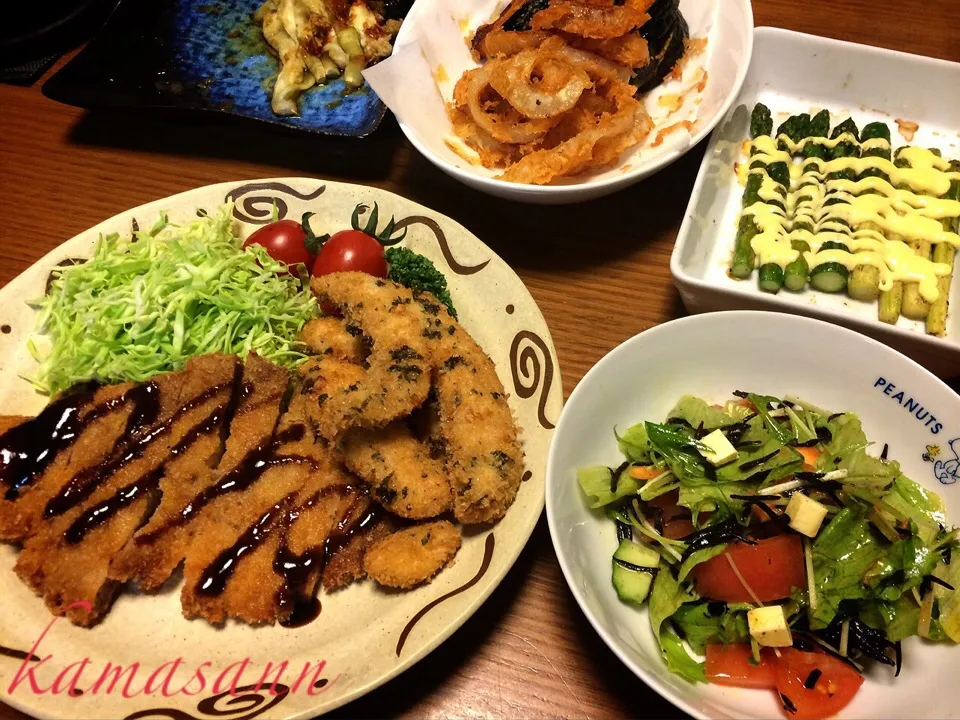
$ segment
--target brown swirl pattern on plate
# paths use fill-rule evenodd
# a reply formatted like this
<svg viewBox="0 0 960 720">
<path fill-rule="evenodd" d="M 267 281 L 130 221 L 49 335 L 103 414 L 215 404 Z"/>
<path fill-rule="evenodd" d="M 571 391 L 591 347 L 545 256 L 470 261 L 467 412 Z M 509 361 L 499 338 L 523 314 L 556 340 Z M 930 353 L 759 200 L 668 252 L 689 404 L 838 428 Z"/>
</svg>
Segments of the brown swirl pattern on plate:
<svg viewBox="0 0 960 720">
<path fill-rule="evenodd" d="M 33 662 L 38 662 L 40 658 L 28 652 L 2 646 L 0 646 L 0 656 L 7 657 L 19 660 L 25 660 Z"/>
<path fill-rule="evenodd" d="M 289 687 L 280 683 L 274 685 L 249 685 L 226 691 L 200 701 L 196 707 L 201 716 L 225 718 L 232 720 L 253 720 L 284 701 L 290 692 Z M 136 720 L 165 718 L 171 720 L 202 720 L 202 718 L 175 708 L 149 708 L 127 715 L 123 720 Z M 326 680 L 316 682 L 315 687 L 326 685 Z M 230 698 L 224 702 L 219 702 L 225 698 Z"/>
<path fill-rule="evenodd" d="M 278 182 L 248 183 L 233 189 L 226 194 L 224 202 L 235 202 L 233 213 L 235 218 L 243 222 L 256 225 L 264 225 L 272 222 L 273 206 L 277 208 L 278 220 L 286 217 L 288 210 L 287 204 L 281 196 L 268 194 L 270 191 L 285 194 L 304 201 L 316 199 L 326 190 L 326 186 L 322 185 L 312 193 L 301 193 L 286 184 Z"/>
<path fill-rule="evenodd" d="M 549 348 L 542 338 L 534 332 L 524 330 L 517 333 L 512 342 L 510 353 L 510 364 L 515 392 L 522 399 L 528 399 L 534 396 L 539 390 L 538 419 L 544 429 L 552 429 L 556 426 L 545 416 L 545 409 L 554 375 L 553 361 Z M 524 345 L 525 340 L 528 344 Z"/>
<path fill-rule="evenodd" d="M 477 265 L 469 266 L 461 264 L 454 258 L 447 239 L 444 232 L 436 221 L 426 216 L 412 216 L 399 220 L 395 224 L 395 230 L 399 231 L 412 225 L 419 224 L 429 228 L 436 238 L 444 258 L 451 270 L 458 275 L 469 276 L 477 273 L 484 269 L 489 263 L 489 259 Z"/>
<path fill-rule="evenodd" d="M 477 573 L 468 581 L 459 587 L 433 600 L 412 617 L 400 634 L 396 648 L 396 656 L 399 657 L 410 633 L 414 627 L 428 612 L 441 603 L 473 587 L 485 574 L 489 568 L 495 547 L 495 538 L 493 532 L 486 535 L 483 559 Z"/>
</svg>

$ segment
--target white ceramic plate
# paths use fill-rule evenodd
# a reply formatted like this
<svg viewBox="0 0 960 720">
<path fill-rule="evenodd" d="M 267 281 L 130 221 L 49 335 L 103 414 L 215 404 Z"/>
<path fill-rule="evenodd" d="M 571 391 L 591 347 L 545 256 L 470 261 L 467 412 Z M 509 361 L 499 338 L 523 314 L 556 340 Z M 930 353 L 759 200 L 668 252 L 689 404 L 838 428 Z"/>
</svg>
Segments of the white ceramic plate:
<svg viewBox="0 0 960 720">
<path fill-rule="evenodd" d="M 680 0 L 680 8 L 691 29 L 691 37 L 707 37 L 706 52 L 689 65 L 683 79 L 668 82 L 647 95 L 647 107 L 661 129 L 687 117 L 695 123 L 692 134 L 677 132 L 666 135 L 662 143 L 656 146 L 656 129 L 642 145 L 625 153 L 617 167 L 552 185 L 539 186 L 510 183 L 494 178 L 498 173 L 469 163 L 448 147 L 444 137 L 452 133 L 437 83 L 449 95 L 462 70 L 474 65 L 464 44 L 478 26 L 491 21 L 508 4 L 503 0 L 418 0 L 406 18 L 397 39 L 393 57 L 364 73 L 366 78 L 399 119 L 402 130 L 414 146 L 437 167 L 467 185 L 493 195 L 524 202 L 554 204 L 578 202 L 609 194 L 639 181 L 678 159 L 711 131 L 727 111 L 739 91 L 750 62 L 753 39 L 753 18 L 750 0 Z M 683 92 L 697 84 L 696 69 L 700 66 L 708 73 L 703 93 L 687 92 L 688 103 L 677 113 L 669 114 L 656 101 L 661 94 Z M 422 34 L 432 39 L 422 41 L 428 48 L 420 48 Z"/>
<path fill-rule="evenodd" d="M 33 373 L 34 366 L 24 348 L 36 317 L 25 301 L 42 295 L 49 272 L 63 258 L 88 257 L 99 233 L 129 233 L 133 220 L 148 228 L 163 209 L 173 222 L 193 219 L 198 208 L 210 210 L 227 200 L 235 200 L 234 214 L 242 237 L 268 221 L 274 202 L 280 215 L 298 219 L 306 210 L 314 211 L 313 228 L 347 228 L 355 204 L 378 202 L 381 218 L 393 216 L 409 230 L 404 244 L 427 256 L 446 274 L 462 323 L 493 358 L 522 432 L 527 468 L 516 502 L 498 524 L 467 533 L 455 563 L 429 584 L 408 593 L 383 593 L 371 582 L 355 584 L 340 592 L 322 596 L 323 611 L 315 622 L 297 629 L 229 624 L 222 629 L 182 618 L 177 586 L 156 596 L 124 592 L 101 624 L 87 631 L 59 620 L 36 649 L 32 649 L 52 619 L 42 603 L 12 572 L 16 550 L 0 544 L 0 676 L 1 700 L 36 716 L 59 718 L 96 717 L 243 718 L 315 717 L 371 690 L 412 665 L 450 636 L 487 598 L 514 563 L 539 518 L 543 504 L 544 470 L 549 440 L 562 403 L 562 384 L 549 330 L 522 282 L 492 250 L 454 221 L 393 194 L 372 188 L 303 178 L 284 178 L 208 186 L 124 212 L 63 244 L 0 290 L 0 322 L 12 331 L 0 335 L 0 414 L 34 413 L 44 402 L 19 375 Z M 325 662 L 320 685 L 271 694 L 269 684 L 259 692 L 245 690 L 241 701 L 212 687 L 221 673 L 245 658 L 252 660 L 238 686 L 257 684 L 268 663 L 285 664 L 279 682 L 291 688 L 305 664 Z M 79 683 L 83 696 L 31 692 L 29 683 L 7 692 L 22 664 L 19 654 L 29 652 L 54 658 L 33 669 L 42 690 L 68 665 L 91 659 Z M 187 688 L 195 694 L 164 697 L 156 686 L 152 695 L 141 693 L 151 672 L 180 656 L 184 661 L 168 688 L 179 691 L 203 663 L 207 684 L 198 695 L 199 680 Z M 96 693 L 92 687 L 109 662 L 127 669 L 139 662 L 129 697 L 122 697 L 125 678 L 108 694 L 109 681 Z"/>
<path fill-rule="evenodd" d="M 749 115 L 757 101 L 766 104 L 774 113 L 774 127 L 789 115 L 823 107 L 830 110 L 833 124 L 851 115 L 859 126 L 878 119 L 890 125 L 894 147 L 908 143 L 897 131 L 896 119 L 912 120 L 920 126 L 911 144 L 941 148 L 945 158 L 960 158 L 960 93 L 942 93 L 942 88 L 960 88 L 960 64 L 772 28 L 758 28 L 756 34 L 754 58 L 738 99 L 713 135 L 705 154 L 671 260 L 671 271 L 686 308 L 692 312 L 742 308 L 768 309 L 817 316 L 864 331 L 908 354 L 938 372 L 955 372 L 960 348 L 960 283 L 952 283 L 950 312 L 944 339 L 925 335 L 922 321 L 900 320 L 896 327 L 877 320 L 877 304 L 855 301 L 844 295 L 831 295 L 810 290 L 772 295 L 759 291 L 756 278 L 738 282 L 727 277 L 743 190 L 735 176 L 734 165 L 741 157 L 741 143 L 748 138 Z"/>
<path fill-rule="evenodd" d="M 588 509 L 574 476 L 577 466 L 619 464 L 621 457 L 612 431 L 644 420 L 661 421 L 683 393 L 723 401 L 737 388 L 779 396 L 793 394 L 824 408 L 857 412 L 870 441 L 889 444 L 889 458 L 899 461 L 908 477 L 941 494 L 949 520 L 960 522 L 960 486 L 937 481 L 934 464 L 922 460 L 929 444 L 940 448 L 938 471 L 949 483 L 955 482 L 960 439 L 960 399 L 946 385 L 904 356 L 869 338 L 820 321 L 765 312 L 739 311 L 696 316 L 670 322 L 639 334 L 612 351 L 585 375 L 568 400 L 554 435 L 547 466 L 547 513 L 552 538 L 564 575 L 580 607 L 608 646 L 649 686 L 697 718 L 783 718 L 773 692 L 691 684 L 666 671 L 644 607 L 641 611 L 618 600 L 610 581 L 610 558 L 617 545 L 615 528 L 601 512 Z M 913 637 L 903 643 L 904 667 L 898 679 L 885 667 L 872 667 L 861 691 L 839 718 L 960 718 L 960 692 L 954 675 L 960 647 L 928 644 Z M 923 407 L 913 412 L 900 404 L 912 398 Z M 930 414 L 943 426 L 938 433 Z"/>
</svg>

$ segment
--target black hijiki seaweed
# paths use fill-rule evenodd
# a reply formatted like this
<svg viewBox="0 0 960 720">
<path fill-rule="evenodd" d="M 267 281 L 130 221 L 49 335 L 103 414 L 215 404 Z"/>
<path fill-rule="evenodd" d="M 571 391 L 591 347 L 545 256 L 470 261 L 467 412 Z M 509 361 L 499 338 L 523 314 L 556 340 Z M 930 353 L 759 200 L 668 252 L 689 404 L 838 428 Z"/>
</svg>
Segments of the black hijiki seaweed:
<svg viewBox="0 0 960 720">
<path fill-rule="evenodd" d="M 869 626 L 855 618 L 849 618 L 849 623 L 847 649 L 849 653 L 854 652 L 895 668 L 898 676 L 903 659 L 898 644 L 887 639 L 883 632 Z M 839 648 L 843 621 L 837 618 L 825 629 L 815 633 L 819 638 Z M 889 654 L 892 650 L 895 657 L 891 658 Z"/>
<path fill-rule="evenodd" d="M 757 543 L 745 533 L 747 529 L 732 519 L 719 524 L 708 527 L 691 534 L 681 539 L 681 541 L 689 544 L 681 556 L 681 563 L 685 560 L 694 552 L 717 545 L 737 541 L 752 545 Z"/>
</svg>

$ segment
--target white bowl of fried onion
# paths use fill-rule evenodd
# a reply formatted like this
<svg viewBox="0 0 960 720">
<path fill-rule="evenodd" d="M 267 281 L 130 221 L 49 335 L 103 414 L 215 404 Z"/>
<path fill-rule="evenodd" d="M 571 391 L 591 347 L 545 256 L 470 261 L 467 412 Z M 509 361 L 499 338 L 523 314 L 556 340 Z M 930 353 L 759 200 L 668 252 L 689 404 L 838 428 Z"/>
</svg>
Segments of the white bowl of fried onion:
<svg viewBox="0 0 960 720">
<path fill-rule="evenodd" d="M 739 93 L 753 49 L 753 18 L 749 0 L 629 0 L 619 5 L 587 0 L 421 0 L 412 7 L 396 40 L 394 56 L 364 73 L 368 81 L 397 117 L 403 132 L 418 151 L 443 171 L 471 187 L 496 196 L 528 203 L 561 204 L 580 202 L 613 193 L 648 176 L 682 156 L 712 130 Z M 682 32 L 673 26 L 660 41 L 649 30 L 657 21 L 651 16 L 671 4 L 682 16 Z M 640 74 L 673 53 L 670 69 L 644 85 Z M 510 12 L 527 14 L 520 31 Z"/>
</svg>

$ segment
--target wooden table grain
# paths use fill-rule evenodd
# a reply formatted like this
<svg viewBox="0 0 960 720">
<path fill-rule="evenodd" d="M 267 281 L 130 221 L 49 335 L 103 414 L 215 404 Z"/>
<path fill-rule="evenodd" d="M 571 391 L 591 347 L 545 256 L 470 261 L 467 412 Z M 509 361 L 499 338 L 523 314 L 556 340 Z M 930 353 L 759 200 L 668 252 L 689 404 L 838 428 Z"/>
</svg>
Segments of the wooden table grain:
<svg viewBox="0 0 960 720">
<path fill-rule="evenodd" d="M 668 271 L 669 258 L 703 151 L 702 146 L 652 178 L 617 195 L 583 205 L 555 208 L 514 205 L 470 190 L 437 171 L 408 144 L 391 116 L 371 138 L 359 141 L 327 140 L 284 133 L 259 125 L 196 117 L 84 111 L 49 101 L 40 94 L 39 83 L 29 88 L 0 85 L 0 284 L 6 283 L 63 240 L 127 208 L 205 184 L 258 177 L 300 175 L 367 184 L 395 191 L 460 221 L 499 253 L 523 278 L 547 319 L 557 346 L 566 395 L 602 355 L 635 333 L 685 313 Z M 334 713 L 334 717 L 529 718 L 683 717 L 681 713 L 634 677 L 600 641 L 567 591 L 543 518 L 518 562 L 486 604 L 451 639 L 415 667 L 378 690 Z M 756 22 L 960 62 L 956 0 L 885 3 L 866 0 L 754 0 Z M 25 717 L 0 704 L 0 719 Z"/>
</svg>

